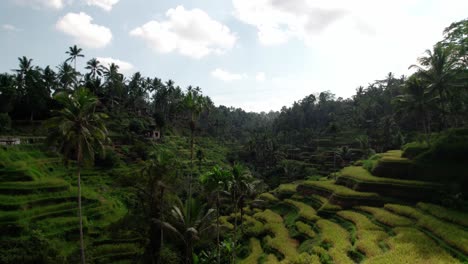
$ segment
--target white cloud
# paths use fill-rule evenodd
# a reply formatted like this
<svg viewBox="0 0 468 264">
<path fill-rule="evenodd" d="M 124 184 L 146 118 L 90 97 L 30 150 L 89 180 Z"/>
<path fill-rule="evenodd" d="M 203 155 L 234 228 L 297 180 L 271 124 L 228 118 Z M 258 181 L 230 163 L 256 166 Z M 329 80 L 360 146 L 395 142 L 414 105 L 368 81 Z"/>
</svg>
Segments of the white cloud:
<svg viewBox="0 0 468 264">
<path fill-rule="evenodd" d="M 217 68 L 211 72 L 212 77 L 213 77 L 220 80 L 228 82 L 230 81 L 241 80 L 247 78 L 247 75 L 245 74 L 232 73 L 219 68 Z"/>
<path fill-rule="evenodd" d="M 97 59 L 100 63 L 106 67 L 110 67 L 108 66 L 113 63 L 119 66 L 119 71 L 124 73 L 128 73 L 132 71 L 134 68 L 134 67 L 131 63 L 117 59 L 116 59 L 109 57 L 97 57 Z"/>
<path fill-rule="evenodd" d="M 65 5 L 65 1 L 63 0 L 12 0 L 18 5 L 30 7 L 36 9 L 54 9 L 58 10 L 63 8 Z"/>
<path fill-rule="evenodd" d="M 264 82 L 266 80 L 266 76 L 264 72 L 258 72 L 256 76 L 256 80 L 260 82 Z"/>
<path fill-rule="evenodd" d="M 167 20 L 161 21 L 152 20 L 143 25 L 132 30 L 129 35 L 139 37 L 146 41 L 151 48 L 160 53 L 167 53 L 176 52 L 183 55 L 198 59 L 213 53 L 220 54 L 232 48 L 237 40 L 236 35 L 230 31 L 228 27 L 213 19 L 205 12 L 199 9 L 186 10 L 183 6 L 178 6 L 174 9 L 170 9 L 166 12 Z"/>
<path fill-rule="evenodd" d="M 120 1 L 118 0 L 86 0 L 87 5 L 93 6 L 97 6 L 101 8 L 106 11 L 111 11 L 112 7 Z"/>
<path fill-rule="evenodd" d="M 57 21 L 56 25 L 56 29 L 64 33 L 73 37 L 78 44 L 90 48 L 99 48 L 103 47 L 107 45 L 111 42 L 112 38 L 112 34 L 109 28 L 99 25 L 92 23 L 93 18 L 85 13 L 81 12 L 79 13 L 69 13 L 64 16 Z"/>
<path fill-rule="evenodd" d="M 1 27 L 4 31 L 20 31 L 22 30 L 18 28 L 13 25 L 9 24 L 2 24 Z"/>
</svg>

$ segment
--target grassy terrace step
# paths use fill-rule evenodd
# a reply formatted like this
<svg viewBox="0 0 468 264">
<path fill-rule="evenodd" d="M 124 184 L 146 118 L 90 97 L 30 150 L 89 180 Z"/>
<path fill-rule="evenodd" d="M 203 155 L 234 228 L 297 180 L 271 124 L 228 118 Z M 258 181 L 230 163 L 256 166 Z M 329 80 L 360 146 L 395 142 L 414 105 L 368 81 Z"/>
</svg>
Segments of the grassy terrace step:
<svg viewBox="0 0 468 264">
<path fill-rule="evenodd" d="M 410 226 L 414 224 L 414 222 L 407 218 L 392 213 L 384 209 L 380 208 L 365 206 L 359 206 L 355 208 L 369 213 L 379 222 L 391 227 L 404 226 Z"/>
<path fill-rule="evenodd" d="M 20 210 L 24 208 L 27 208 L 39 206 L 43 206 L 65 202 L 70 201 L 75 201 L 77 196 L 77 191 L 75 191 L 73 187 L 70 190 L 58 192 L 46 192 L 24 195 L 0 195 L 0 210 Z M 84 202 L 87 200 L 83 197 Z"/>
<path fill-rule="evenodd" d="M 355 263 L 347 256 L 347 252 L 351 250 L 350 236 L 347 230 L 335 223 L 324 219 L 319 219 L 316 224 L 322 232 L 320 234 L 322 242 L 331 246 L 328 250 L 329 254 L 332 258 L 334 263 L 340 264 Z"/>
<path fill-rule="evenodd" d="M 0 194 L 25 194 L 37 192 L 50 192 L 63 191 L 69 189 L 70 185 L 66 181 L 59 179 L 49 179 L 45 180 L 26 182 L 4 182 L 0 183 Z"/>
<path fill-rule="evenodd" d="M 312 238 L 316 237 L 316 233 L 315 232 L 310 225 L 300 221 L 297 221 L 295 224 L 296 227 L 299 233 L 303 234 L 310 238 Z"/>
<path fill-rule="evenodd" d="M 419 230 L 408 227 L 399 227 L 394 229 L 396 236 L 392 237 L 387 240 L 390 249 L 383 254 L 368 258 L 363 261 L 363 264 L 382 264 L 405 263 L 417 264 L 438 263 L 460 263 L 440 247 L 432 240 Z"/>
<path fill-rule="evenodd" d="M 249 247 L 250 253 L 248 257 L 240 261 L 239 260 L 239 264 L 257 264 L 259 259 L 264 253 L 259 240 L 255 238 L 250 238 L 249 243 Z"/>
<path fill-rule="evenodd" d="M 440 219 L 444 220 L 461 225 L 465 227 L 468 227 L 468 213 L 452 210 L 436 205 L 425 203 L 418 203 L 417 206 L 420 209 Z"/>
<path fill-rule="evenodd" d="M 351 166 L 343 169 L 340 173 L 340 175 L 337 180 L 337 184 L 343 185 L 353 189 L 365 192 L 371 191 L 376 192 L 385 196 L 409 199 L 420 199 L 434 194 L 434 191 L 439 189 L 443 186 L 439 185 L 441 184 L 420 181 L 408 180 L 403 180 L 391 178 L 383 178 L 374 176 L 362 167 Z"/>
<path fill-rule="evenodd" d="M 319 219 L 321 217 L 318 217 L 316 212 L 315 209 L 308 205 L 304 203 L 297 201 L 289 199 L 285 199 L 284 202 L 287 204 L 294 206 L 298 211 L 300 217 L 308 221 L 315 221 Z"/>
<path fill-rule="evenodd" d="M 464 258 L 468 255 L 468 232 L 457 225 L 446 222 L 435 217 L 424 213 L 414 208 L 408 206 L 392 204 L 386 204 L 385 208 L 394 212 L 398 214 L 406 216 L 416 220 L 417 225 L 427 230 L 445 242 L 449 245 L 454 247 L 461 251 L 465 255 Z"/>
<path fill-rule="evenodd" d="M 298 186 L 298 190 L 302 195 L 307 196 L 312 194 L 316 194 L 321 196 L 328 197 L 329 201 L 332 203 L 346 208 L 358 205 L 381 205 L 384 203 L 382 197 L 375 193 L 369 192 L 359 192 L 346 187 L 341 185 L 337 185 L 334 181 L 306 181 Z"/>
<path fill-rule="evenodd" d="M 119 260 L 131 258 L 141 253 L 141 247 L 134 243 L 121 243 L 119 244 L 105 244 L 94 247 L 91 251 L 91 253 L 94 257 L 93 256 L 93 260 L 98 263 L 109 263 L 115 260 Z"/>
<path fill-rule="evenodd" d="M 254 217 L 264 222 L 265 222 L 265 228 L 272 236 L 265 236 L 265 242 L 267 246 L 277 251 L 283 256 L 285 261 L 295 259 L 299 255 L 297 250 L 298 242 L 290 237 L 288 230 L 285 226 L 282 217 L 269 209 L 268 209 L 264 211 L 256 214 L 255 213 Z"/>
<path fill-rule="evenodd" d="M 45 219 L 38 222 L 34 224 L 35 227 L 43 231 L 45 236 L 56 236 L 70 233 L 72 232 L 78 234 L 76 232 L 79 228 L 79 217 L 57 217 L 55 218 Z M 88 224 L 86 216 L 83 219 L 83 226 L 86 228 Z"/>
<path fill-rule="evenodd" d="M 414 175 L 414 167 L 412 161 L 406 158 L 402 157 L 402 151 L 398 150 L 393 150 L 382 154 L 379 154 L 381 157 L 376 163 L 372 169 L 372 173 L 377 176 L 382 177 L 404 179 L 411 179 Z"/>
<path fill-rule="evenodd" d="M 267 202 L 277 202 L 280 200 L 272 194 L 267 192 L 268 193 L 263 193 L 258 196 L 258 198 Z"/>
<path fill-rule="evenodd" d="M 341 217 L 354 223 L 357 229 L 356 236 L 357 236 L 356 249 L 363 253 L 368 257 L 376 256 L 382 253 L 383 251 L 379 245 L 382 241 L 388 237 L 381 227 L 373 223 L 365 215 L 352 211 L 341 211 L 336 214 Z"/>
<path fill-rule="evenodd" d="M 308 195 L 304 200 L 313 205 L 317 212 L 335 212 L 343 209 L 338 205 L 331 204 L 328 199 L 322 196 L 314 194 L 310 195 Z"/>
</svg>

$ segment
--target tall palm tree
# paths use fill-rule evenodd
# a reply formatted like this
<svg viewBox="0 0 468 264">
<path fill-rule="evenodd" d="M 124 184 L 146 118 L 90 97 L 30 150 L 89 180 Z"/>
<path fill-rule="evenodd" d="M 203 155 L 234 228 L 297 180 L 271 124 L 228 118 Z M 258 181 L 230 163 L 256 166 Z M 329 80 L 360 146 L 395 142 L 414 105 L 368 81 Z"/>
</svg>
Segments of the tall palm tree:
<svg viewBox="0 0 468 264">
<path fill-rule="evenodd" d="M 77 85 L 77 79 L 78 75 L 76 71 L 71 66 L 71 65 L 66 62 L 65 62 L 58 66 L 58 72 L 57 77 L 61 86 L 60 91 L 71 91 L 73 86 Z"/>
<path fill-rule="evenodd" d="M 427 143 L 429 144 L 429 136 L 431 132 L 431 124 L 430 120 L 431 114 L 431 109 L 433 109 L 433 103 L 440 97 L 432 97 L 430 91 L 425 87 L 427 87 L 419 77 L 417 73 L 407 80 L 404 86 L 405 94 L 400 95 L 395 97 L 394 102 L 398 108 L 397 112 L 404 113 L 414 113 L 421 122 L 423 132 L 426 136 Z"/>
<path fill-rule="evenodd" d="M 220 248 L 220 225 L 219 221 L 220 205 L 220 194 L 228 189 L 229 183 L 232 179 L 232 174 L 228 171 L 221 168 L 216 165 L 211 171 L 205 174 L 200 176 L 200 182 L 204 185 L 206 190 L 211 194 L 209 195 L 215 195 L 216 218 L 217 246 L 217 262 L 220 263 L 220 255 L 221 257 Z"/>
<path fill-rule="evenodd" d="M 87 62 L 87 66 L 84 68 L 90 71 L 89 74 L 89 76 L 93 79 L 95 79 L 98 75 L 100 78 L 103 74 L 105 69 L 96 58 L 92 58 Z"/>
<path fill-rule="evenodd" d="M 198 200 L 188 197 L 184 204 L 180 199 L 176 198 L 176 205 L 173 206 L 168 221 L 162 221 L 159 219 L 153 219 L 165 228 L 175 234 L 185 245 L 185 264 L 191 264 L 193 260 L 193 248 L 196 242 L 201 239 L 202 236 L 209 234 L 211 229 L 214 215 L 214 209 L 210 209 L 206 210 L 206 206 Z"/>
<path fill-rule="evenodd" d="M 33 69 L 32 61 L 34 60 L 30 59 L 29 59 L 25 56 L 21 57 L 18 57 L 19 64 L 19 68 L 17 69 L 12 70 L 17 73 L 17 76 L 20 90 L 24 90 L 25 89 L 26 81 L 27 76 L 30 74 Z"/>
<path fill-rule="evenodd" d="M 254 179 L 250 173 L 250 171 L 243 166 L 239 164 L 234 164 L 231 172 L 232 176 L 228 187 L 232 202 L 234 206 L 234 212 L 235 216 L 234 225 L 234 235 L 233 258 L 234 264 L 236 261 L 237 231 L 238 227 L 237 220 L 237 216 L 240 208 L 240 217 L 242 233 L 243 233 L 243 209 L 246 197 L 253 192 L 255 185 Z"/>
<path fill-rule="evenodd" d="M 71 47 L 70 46 L 68 51 L 65 53 L 69 55 L 69 58 L 67 58 L 66 62 L 70 61 L 74 62 L 74 69 L 76 72 L 76 62 L 78 57 L 83 57 L 85 56 L 81 53 L 82 51 L 82 49 L 77 47 L 77 45 L 75 45 Z"/>
<path fill-rule="evenodd" d="M 103 145 L 108 140 L 107 135 L 107 130 L 103 120 L 107 117 L 105 114 L 94 112 L 95 106 L 98 102 L 97 98 L 91 94 L 87 89 L 80 88 L 72 94 L 64 93 L 58 93 L 54 98 L 64 107 L 60 110 L 54 111 L 54 116 L 46 121 L 46 126 L 51 129 L 48 138 L 49 142 L 58 144 L 59 150 L 63 153 L 65 158 L 69 158 L 71 155 L 75 156 L 77 167 L 78 199 L 80 246 L 81 263 L 85 264 L 85 251 L 83 229 L 83 223 L 81 193 L 81 170 L 84 159 L 93 160 L 94 156 L 95 150 L 104 150 Z"/>
<path fill-rule="evenodd" d="M 454 92 L 453 89 L 459 87 L 457 77 L 459 73 L 457 69 L 458 63 L 457 59 L 453 55 L 449 47 L 444 47 L 440 42 L 434 46 L 433 50 L 426 50 L 426 56 L 417 59 L 420 65 L 411 65 L 410 68 L 417 68 L 421 79 L 427 82 L 429 91 L 439 97 L 439 103 L 444 125 L 447 125 L 445 120 L 448 113 L 448 103 L 449 95 Z"/>
<path fill-rule="evenodd" d="M 194 154 L 194 136 L 196 128 L 196 123 L 201 113 L 206 107 L 206 102 L 204 97 L 199 91 L 195 90 L 189 88 L 186 94 L 184 99 L 184 103 L 185 107 L 189 110 L 190 114 L 190 120 L 189 125 L 191 134 L 190 135 L 190 159 L 191 165 L 189 181 L 189 197 L 191 197 L 192 193 L 193 166 Z M 168 84 L 169 87 L 169 81 Z"/>
</svg>

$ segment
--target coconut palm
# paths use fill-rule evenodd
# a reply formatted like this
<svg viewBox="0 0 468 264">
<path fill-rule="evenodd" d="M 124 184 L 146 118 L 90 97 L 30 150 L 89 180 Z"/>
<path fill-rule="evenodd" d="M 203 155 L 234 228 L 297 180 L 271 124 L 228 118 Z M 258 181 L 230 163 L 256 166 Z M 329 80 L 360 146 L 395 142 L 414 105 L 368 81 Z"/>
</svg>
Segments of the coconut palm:
<svg viewBox="0 0 468 264">
<path fill-rule="evenodd" d="M 215 195 L 216 220 L 217 244 L 217 262 L 220 263 L 220 231 L 219 215 L 220 209 L 220 197 L 221 193 L 222 193 L 228 189 L 229 183 L 232 179 L 232 174 L 228 171 L 221 168 L 216 165 L 211 171 L 205 174 L 200 177 L 200 181 L 204 186 L 207 191 L 210 195 L 210 196 Z"/>
<path fill-rule="evenodd" d="M 191 264 L 193 259 L 193 248 L 196 242 L 209 233 L 211 229 L 215 210 L 211 209 L 206 210 L 206 206 L 198 200 L 189 197 L 183 204 L 180 199 L 176 198 L 176 203 L 173 207 L 170 213 L 170 216 L 167 221 L 162 221 L 159 219 L 153 219 L 164 228 L 175 234 L 185 245 L 185 264 Z"/>
<path fill-rule="evenodd" d="M 65 53 L 69 55 L 69 58 L 67 58 L 66 62 L 70 61 L 74 63 L 74 69 L 76 72 L 76 62 L 78 57 L 84 57 L 84 55 L 82 53 L 81 55 L 82 49 L 77 47 L 77 45 L 73 45 L 75 46 L 69 47 L 69 50 Z"/>
<path fill-rule="evenodd" d="M 71 91 L 73 86 L 77 85 L 77 81 L 78 73 L 71 66 L 71 65 L 66 62 L 65 62 L 58 66 L 58 72 L 57 77 L 61 86 L 60 90 L 58 91 Z"/>
<path fill-rule="evenodd" d="M 190 114 L 190 120 L 189 124 L 190 128 L 190 163 L 191 169 L 190 167 L 189 188 L 189 197 L 191 197 L 192 193 L 193 166 L 194 154 L 194 136 L 196 127 L 196 123 L 201 113 L 206 107 L 206 103 L 205 99 L 201 93 L 199 89 L 193 89 L 192 90 L 190 86 L 184 98 L 184 103 L 185 107 L 189 110 Z"/>
<path fill-rule="evenodd" d="M 107 116 L 102 113 L 94 112 L 95 106 L 98 102 L 97 98 L 91 94 L 88 90 L 81 88 L 71 94 L 65 93 L 59 93 L 54 97 L 64 108 L 53 112 L 54 116 L 46 121 L 46 126 L 51 129 L 49 135 L 48 139 L 50 143 L 54 143 L 58 145 L 58 150 L 63 153 L 65 158 L 69 159 L 72 155 L 75 157 L 77 169 L 78 199 L 80 245 L 81 263 L 85 264 L 85 254 L 83 228 L 83 223 L 81 193 L 81 169 L 85 160 L 94 160 L 95 150 L 104 150 L 103 145 L 107 140 L 107 130 L 103 121 Z"/>
<path fill-rule="evenodd" d="M 89 76 L 93 79 L 95 79 L 98 75 L 100 78 L 103 74 L 105 69 L 96 58 L 93 58 L 87 62 L 87 66 L 84 68 L 90 71 L 89 74 Z"/>
<path fill-rule="evenodd" d="M 426 135 L 427 143 L 429 143 L 428 137 L 431 132 L 431 109 L 433 109 L 433 104 L 439 98 L 431 96 L 430 91 L 426 87 L 423 82 L 418 76 L 418 74 L 415 74 L 408 79 L 405 84 L 404 87 L 405 94 L 395 97 L 394 102 L 398 108 L 397 112 L 404 113 L 414 113 L 421 122 L 423 133 Z"/>
<path fill-rule="evenodd" d="M 449 47 L 444 47 L 440 42 L 434 46 L 433 50 L 426 50 L 426 56 L 418 59 L 418 61 L 421 66 L 415 65 L 410 66 L 410 68 L 417 68 L 420 78 L 427 83 L 428 90 L 433 94 L 439 97 L 440 108 L 444 124 L 447 125 L 445 120 L 448 113 L 448 100 L 451 93 L 453 93 L 455 88 L 459 87 L 457 82 L 458 80 L 457 76 L 459 72 L 457 69 L 458 65 L 458 61 L 453 55 Z"/>
</svg>

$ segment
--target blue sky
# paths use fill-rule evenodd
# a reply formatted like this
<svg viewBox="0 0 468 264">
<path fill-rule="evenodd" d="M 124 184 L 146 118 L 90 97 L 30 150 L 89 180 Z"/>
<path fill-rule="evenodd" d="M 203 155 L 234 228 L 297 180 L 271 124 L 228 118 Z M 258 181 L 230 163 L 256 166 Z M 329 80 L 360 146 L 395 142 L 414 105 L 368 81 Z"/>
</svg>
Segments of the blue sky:
<svg viewBox="0 0 468 264">
<path fill-rule="evenodd" d="M 190 85 L 198 86 L 218 104 L 240 107 L 250 111 L 278 110 L 312 93 L 328 90 L 344 98 L 353 95 L 357 87 L 382 78 L 390 71 L 397 75 L 408 74 L 408 66 L 416 62 L 416 58 L 442 38 L 442 30 L 452 22 L 467 18 L 468 0 L 402 0 L 386 1 L 364 0 L 330 0 L 326 1 L 296 0 L 200 0 L 196 1 L 150 0 L 2 0 L 0 6 L 0 72 L 8 72 L 17 66 L 17 57 L 24 55 L 34 59 L 34 64 L 43 67 L 47 65 L 56 66 L 67 58 L 65 51 L 75 43 L 84 50 L 85 58 L 78 61 L 78 68 L 82 69 L 86 61 L 97 56 L 102 63 L 116 62 L 127 76 L 138 70 L 147 76 L 173 80 L 182 87 Z"/>
</svg>

